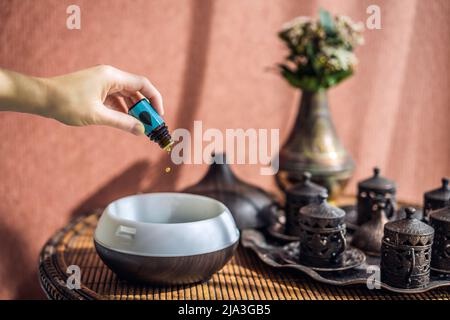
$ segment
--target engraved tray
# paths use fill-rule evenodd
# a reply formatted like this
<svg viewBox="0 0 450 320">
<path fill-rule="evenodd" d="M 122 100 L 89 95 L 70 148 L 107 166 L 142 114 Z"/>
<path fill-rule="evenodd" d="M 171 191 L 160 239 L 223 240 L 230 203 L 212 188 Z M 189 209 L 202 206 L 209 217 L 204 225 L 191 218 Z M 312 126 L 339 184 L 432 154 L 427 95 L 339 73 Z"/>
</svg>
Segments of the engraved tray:
<svg viewBox="0 0 450 320">
<path fill-rule="evenodd" d="M 274 240 L 270 235 L 253 229 L 247 229 L 242 231 L 241 238 L 241 243 L 245 248 L 249 248 L 256 253 L 260 260 L 272 267 L 280 269 L 294 269 L 302 272 L 306 274 L 317 281 L 328 284 L 340 286 L 353 285 L 360 284 L 367 285 L 368 281 L 376 288 L 380 287 L 393 292 L 402 293 L 420 293 L 436 288 L 450 286 L 450 274 L 444 274 L 431 271 L 431 276 L 430 283 L 425 288 L 411 289 L 405 289 L 392 287 L 384 283 L 368 278 L 374 278 L 374 266 L 379 268 L 380 261 L 379 257 L 366 256 L 365 261 L 353 268 L 344 270 L 332 271 L 326 270 L 322 271 L 318 270 L 314 270 L 310 267 L 302 265 L 296 262 L 292 255 L 296 245 L 292 241 L 288 244 Z"/>
</svg>

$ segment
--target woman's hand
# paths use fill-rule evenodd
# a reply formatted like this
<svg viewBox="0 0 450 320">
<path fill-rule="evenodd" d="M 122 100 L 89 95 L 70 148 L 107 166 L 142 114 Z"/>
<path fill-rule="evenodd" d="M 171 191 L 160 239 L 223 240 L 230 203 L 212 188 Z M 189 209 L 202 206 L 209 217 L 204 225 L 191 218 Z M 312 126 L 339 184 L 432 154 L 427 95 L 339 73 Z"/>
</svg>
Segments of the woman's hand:
<svg viewBox="0 0 450 320">
<path fill-rule="evenodd" d="M 144 127 L 140 121 L 127 114 L 128 109 L 140 98 L 137 92 L 148 98 L 158 113 L 163 114 L 163 104 L 161 95 L 147 78 L 122 71 L 113 67 L 104 65 L 53 78 L 46 79 L 48 94 L 50 117 L 69 125 L 81 126 L 94 124 L 111 126 L 138 135 L 144 133 Z"/>
<path fill-rule="evenodd" d="M 141 122 L 127 114 L 128 109 L 138 100 L 143 97 L 149 99 L 156 111 L 163 115 L 163 104 L 161 95 L 147 78 L 122 71 L 113 67 L 104 65 L 53 78 L 40 78 L 28 77 L 17 73 L 0 70 L 0 110 L 6 110 L 32 113 L 52 118 L 68 125 L 80 126 L 89 125 L 106 125 L 139 135 L 144 133 L 144 128 Z"/>
</svg>

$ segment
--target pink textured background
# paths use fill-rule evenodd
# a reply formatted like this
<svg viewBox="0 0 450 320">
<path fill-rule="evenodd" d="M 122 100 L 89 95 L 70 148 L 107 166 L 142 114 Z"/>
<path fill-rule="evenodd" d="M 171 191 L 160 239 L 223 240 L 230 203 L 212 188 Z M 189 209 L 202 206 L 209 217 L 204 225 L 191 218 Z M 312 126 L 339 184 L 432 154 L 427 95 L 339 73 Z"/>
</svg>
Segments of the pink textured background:
<svg viewBox="0 0 450 320">
<path fill-rule="evenodd" d="M 52 76 L 100 64 L 110 64 L 128 71 L 147 75 L 160 90 L 165 100 L 167 122 L 171 128 L 191 128 L 193 120 L 203 120 L 204 128 L 280 128 L 281 139 L 285 140 L 293 122 L 299 95 L 270 69 L 286 54 L 275 34 L 283 22 L 298 15 L 316 15 L 320 6 L 365 22 L 367 5 L 378 4 L 382 11 L 382 30 L 365 31 L 366 44 L 357 51 L 360 63 L 355 76 L 330 91 L 330 104 L 339 135 L 357 163 L 357 170 L 347 192 L 354 193 L 357 180 L 369 175 L 372 166 L 379 165 L 384 174 L 398 181 L 400 199 L 421 203 L 423 191 L 437 186 L 442 175 L 450 176 L 450 38 L 450 2 L 445 0 L 358 1 L 230 0 L 203 1 L 51 0 L 0 0 L 0 67 L 38 76 Z M 167 156 L 151 143 L 111 128 L 99 127 L 78 128 L 68 127 L 51 120 L 23 114 L 0 113 L 0 298 L 43 298 L 37 279 L 37 261 L 39 250 L 48 238 L 73 216 L 102 205 L 121 196 L 138 192 L 180 189 L 197 180 L 205 172 L 206 166 L 188 166 L 176 168 L 169 176 L 163 170 L 168 163 Z M 260 176 L 258 167 L 233 166 L 238 175 L 267 189 L 275 190 L 272 178 Z M 82 27 L 79 31 L 66 30 L 66 6 L 77 3 L 81 7 Z"/>
</svg>

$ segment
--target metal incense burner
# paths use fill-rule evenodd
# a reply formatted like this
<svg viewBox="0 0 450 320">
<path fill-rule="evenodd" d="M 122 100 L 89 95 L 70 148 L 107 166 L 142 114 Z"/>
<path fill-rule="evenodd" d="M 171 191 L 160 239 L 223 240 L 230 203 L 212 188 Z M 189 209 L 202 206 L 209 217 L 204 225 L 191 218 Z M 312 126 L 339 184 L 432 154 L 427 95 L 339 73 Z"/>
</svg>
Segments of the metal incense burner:
<svg viewBox="0 0 450 320">
<path fill-rule="evenodd" d="M 373 170 L 373 176 L 358 183 L 358 189 L 357 208 L 358 216 L 357 223 L 360 225 L 371 220 L 372 207 L 375 203 L 373 201 L 378 195 L 390 200 L 386 208 L 387 217 L 390 218 L 393 216 L 396 209 L 396 186 L 395 182 L 384 177 L 380 176 L 380 169 L 376 166 Z"/>
<path fill-rule="evenodd" d="M 427 220 L 431 211 L 445 207 L 450 204 L 450 193 L 449 178 L 442 178 L 442 187 L 424 193 L 424 219 Z"/>
<path fill-rule="evenodd" d="M 431 266 L 433 270 L 444 273 L 450 273 L 450 206 L 439 209 L 430 213 L 430 222 L 431 226 L 435 228 L 435 236 L 432 249 L 432 255 Z"/>
<path fill-rule="evenodd" d="M 434 234 L 434 229 L 430 226 L 412 217 L 416 209 L 410 208 L 405 209 L 407 218 L 387 223 L 384 228 L 384 236 L 382 241 L 380 269 L 381 267 L 381 281 L 393 287 L 410 289 L 426 287 L 429 282 L 430 276 L 430 270 L 431 252 Z"/>
<path fill-rule="evenodd" d="M 299 259 L 300 263 L 316 267 L 336 267 L 343 265 L 343 254 L 346 248 L 346 227 L 344 221 L 345 215 L 344 211 L 328 204 L 326 200 L 328 196 L 325 192 L 319 195 L 320 203 L 308 205 L 300 209 L 299 221 L 300 229 L 300 248 Z"/>
<path fill-rule="evenodd" d="M 300 233 L 299 216 L 299 212 L 301 208 L 307 205 L 314 203 L 319 203 L 319 194 L 327 192 L 326 188 L 320 186 L 316 184 L 311 181 L 311 175 L 308 171 L 303 174 L 303 180 L 299 183 L 292 186 L 285 191 L 286 199 L 286 233 L 290 235 L 296 236 Z"/>
</svg>

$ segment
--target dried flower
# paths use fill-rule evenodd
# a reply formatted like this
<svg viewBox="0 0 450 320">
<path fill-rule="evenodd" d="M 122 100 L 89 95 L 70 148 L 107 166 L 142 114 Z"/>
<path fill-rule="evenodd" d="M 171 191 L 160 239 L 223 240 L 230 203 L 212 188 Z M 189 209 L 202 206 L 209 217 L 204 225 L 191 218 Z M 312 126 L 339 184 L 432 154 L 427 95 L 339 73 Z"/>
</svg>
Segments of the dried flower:
<svg viewBox="0 0 450 320">
<path fill-rule="evenodd" d="M 357 61 L 353 51 L 356 46 L 363 44 L 362 30 L 364 24 L 353 22 L 348 16 L 337 16 L 333 17 L 326 10 L 320 10 L 319 19 L 315 21 L 309 17 L 300 16 L 285 24 L 279 33 L 279 37 L 284 41 L 290 51 L 287 57 L 287 63 L 279 65 L 282 74 L 291 85 L 305 90 L 314 91 L 335 85 L 352 74 Z"/>
</svg>

